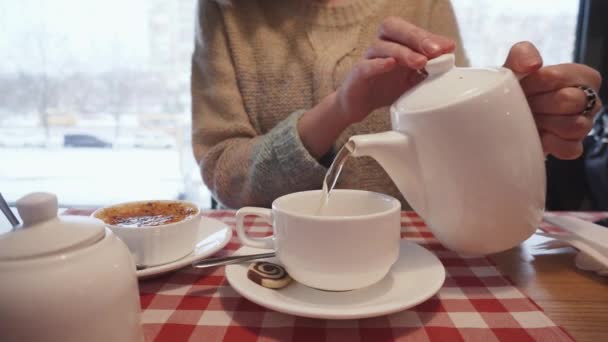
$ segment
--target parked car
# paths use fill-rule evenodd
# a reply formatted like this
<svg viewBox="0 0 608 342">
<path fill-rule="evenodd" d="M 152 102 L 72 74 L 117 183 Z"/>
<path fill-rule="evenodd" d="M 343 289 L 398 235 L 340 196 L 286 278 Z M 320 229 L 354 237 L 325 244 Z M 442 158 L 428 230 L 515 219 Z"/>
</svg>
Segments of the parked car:
<svg viewBox="0 0 608 342">
<path fill-rule="evenodd" d="M 112 144 L 97 137 L 92 135 L 86 134 L 64 134 L 64 147 L 82 147 L 105 148 L 111 148 Z"/>
</svg>

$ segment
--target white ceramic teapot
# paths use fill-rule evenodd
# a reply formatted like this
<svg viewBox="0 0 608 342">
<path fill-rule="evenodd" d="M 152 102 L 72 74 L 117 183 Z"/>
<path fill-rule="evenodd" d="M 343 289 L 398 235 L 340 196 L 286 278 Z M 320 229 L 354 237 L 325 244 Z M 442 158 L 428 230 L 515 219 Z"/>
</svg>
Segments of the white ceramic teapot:
<svg viewBox="0 0 608 342">
<path fill-rule="evenodd" d="M 47 193 L 31 193 L 17 201 L 17 209 L 24 223 L 14 231 L 0 235 L 0 339 L 4 342 L 13 341 L 86 342 L 97 341 L 143 341 L 143 334 L 140 323 L 140 309 L 136 274 L 131 255 L 124 243 L 105 227 L 102 221 L 90 217 L 70 216 L 57 216 L 57 196 Z"/>
<path fill-rule="evenodd" d="M 544 157 L 539 136 L 532 114 L 518 80 L 508 68 L 459 68 L 454 66 L 454 55 L 448 54 L 429 61 L 426 70 L 429 74 L 427 79 L 407 92 L 390 107 L 393 131 L 376 134 L 353 136 L 347 144 L 353 156 L 370 156 L 377 160 L 387 172 L 411 206 L 426 222 L 439 241 L 454 251 L 470 254 L 488 254 L 512 248 L 526 239 L 537 229 L 543 215 L 546 189 Z"/>
</svg>

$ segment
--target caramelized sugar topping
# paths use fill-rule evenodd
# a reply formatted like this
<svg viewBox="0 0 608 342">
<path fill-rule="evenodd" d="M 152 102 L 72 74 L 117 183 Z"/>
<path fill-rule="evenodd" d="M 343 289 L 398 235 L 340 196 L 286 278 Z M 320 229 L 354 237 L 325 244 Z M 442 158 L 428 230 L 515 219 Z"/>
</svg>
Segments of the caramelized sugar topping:
<svg viewBox="0 0 608 342">
<path fill-rule="evenodd" d="M 99 213 L 97 217 L 108 224 L 124 227 L 142 227 L 157 226 L 181 221 L 193 216 L 197 213 L 197 209 L 187 205 L 177 202 L 163 202 L 152 201 L 148 202 L 123 205 L 110 208 Z"/>
</svg>

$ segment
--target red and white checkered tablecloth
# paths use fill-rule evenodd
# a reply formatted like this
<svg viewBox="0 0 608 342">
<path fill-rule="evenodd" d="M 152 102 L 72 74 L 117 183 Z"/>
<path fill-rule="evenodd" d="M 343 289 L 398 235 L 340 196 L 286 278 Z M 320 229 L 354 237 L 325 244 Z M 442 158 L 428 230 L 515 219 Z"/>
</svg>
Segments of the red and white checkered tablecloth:
<svg viewBox="0 0 608 342">
<path fill-rule="evenodd" d="M 429 300 L 413 308 L 387 316 L 355 320 L 325 320 L 297 317 L 273 311 L 253 303 L 237 294 L 225 280 L 223 267 L 206 270 L 187 268 L 156 278 L 139 281 L 145 341 L 233 341 L 238 342 L 257 341 L 484 341 L 573 341 L 572 337 L 545 315 L 542 309 L 501 274 L 488 258 L 464 257 L 448 250 L 439 244 L 420 218 L 414 212 L 402 212 L 402 238 L 414 241 L 435 253 L 446 268 L 446 280 L 439 292 Z M 245 221 L 251 235 L 263 236 L 271 234 L 271 227 L 256 218 L 250 217 Z M 210 211 L 204 215 L 221 220 L 234 228 L 234 211 Z M 230 255 L 241 246 L 235 234 L 229 244 L 215 256 Z M 574 213 L 558 213 L 578 216 L 590 220 L 607 216 L 604 214 Z"/>
</svg>

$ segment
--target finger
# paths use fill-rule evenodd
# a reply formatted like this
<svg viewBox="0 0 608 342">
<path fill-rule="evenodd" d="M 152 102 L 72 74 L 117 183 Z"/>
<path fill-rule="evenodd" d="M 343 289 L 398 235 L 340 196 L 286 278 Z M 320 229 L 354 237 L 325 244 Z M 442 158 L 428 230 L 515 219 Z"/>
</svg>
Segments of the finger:
<svg viewBox="0 0 608 342">
<path fill-rule="evenodd" d="M 583 150 L 582 142 L 578 141 L 565 140 L 549 132 L 544 132 L 541 137 L 542 143 L 544 149 L 547 153 L 551 154 L 559 159 L 570 160 L 578 158 L 582 154 Z"/>
<path fill-rule="evenodd" d="M 369 59 L 376 58 L 382 58 L 393 57 L 399 65 L 407 67 L 414 70 L 422 69 L 426 65 L 427 59 L 424 55 L 418 53 L 403 45 L 390 41 L 380 40 L 366 51 L 365 57 Z"/>
<path fill-rule="evenodd" d="M 527 77 L 520 82 L 525 93 L 529 96 L 547 92 L 555 91 L 562 88 L 571 87 L 575 87 L 579 85 L 585 85 L 590 87 L 596 91 L 600 88 L 602 80 L 601 76 L 599 72 L 585 65 L 571 63 L 550 66 L 542 68 Z"/>
<path fill-rule="evenodd" d="M 455 43 L 451 39 L 428 32 L 398 17 L 389 17 L 382 22 L 379 31 L 379 37 L 384 40 L 392 41 L 406 46 L 415 51 L 424 55 L 428 58 L 433 58 L 445 53 L 452 52 L 455 48 Z"/>
<path fill-rule="evenodd" d="M 549 115 L 535 114 L 535 119 L 537 127 L 544 132 L 548 132 L 559 138 L 566 140 L 583 140 L 593 126 L 593 117 L 582 116 L 582 115 L 567 116 Z"/>
<path fill-rule="evenodd" d="M 505 67 L 510 69 L 520 78 L 524 77 L 529 74 L 534 72 L 541 68 L 543 63 L 541 55 L 535 46 L 531 42 L 523 41 L 525 42 L 520 42 L 513 45 L 510 50 L 504 65 Z"/>
<path fill-rule="evenodd" d="M 390 57 L 391 58 L 383 58 L 365 59 L 358 63 L 354 66 L 353 71 L 357 78 L 368 79 L 378 75 L 383 74 L 392 70 L 397 66 L 397 64 L 394 58 Z"/>
<path fill-rule="evenodd" d="M 587 97 L 581 89 L 572 87 L 567 87 L 554 91 L 540 94 L 528 97 L 528 101 L 533 113 L 565 115 L 577 115 L 584 111 L 587 101 Z"/>
</svg>

